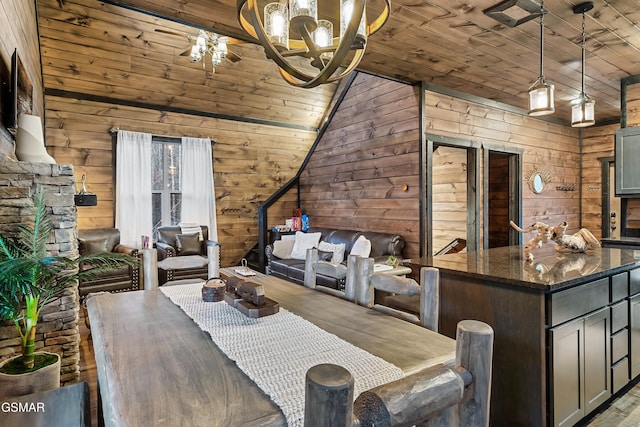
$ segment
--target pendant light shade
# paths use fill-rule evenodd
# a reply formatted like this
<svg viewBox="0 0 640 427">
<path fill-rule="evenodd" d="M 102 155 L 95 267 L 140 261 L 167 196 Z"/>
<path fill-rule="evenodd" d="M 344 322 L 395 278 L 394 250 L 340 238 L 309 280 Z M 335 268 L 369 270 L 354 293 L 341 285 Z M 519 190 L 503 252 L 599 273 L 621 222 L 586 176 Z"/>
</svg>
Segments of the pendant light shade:
<svg viewBox="0 0 640 427">
<path fill-rule="evenodd" d="M 595 102 L 584 92 L 585 68 L 585 51 L 586 45 L 585 22 L 585 13 L 591 10 L 594 6 L 594 2 L 587 2 L 576 5 L 573 9 L 574 14 L 582 14 L 582 39 L 581 43 L 582 57 L 581 86 L 581 92 L 578 98 L 572 101 L 572 112 L 571 127 L 587 127 L 595 124 Z"/>
<path fill-rule="evenodd" d="M 554 99 L 554 85 L 546 82 L 543 71 L 544 59 L 544 14 L 545 12 L 543 0 L 540 5 L 540 76 L 531 86 L 528 91 L 529 95 L 529 115 L 534 116 L 539 116 L 551 114 L 555 112 Z"/>
<path fill-rule="evenodd" d="M 555 112 L 554 99 L 554 85 L 546 82 L 542 75 L 529 89 L 529 116 L 539 116 L 551 114 Z"/>
<path fill-rule="evenodd" d="M 586 94 L 582 93 L 579 98 L 572 102 L 572 114 L 571 127 L 587 127 L 595 124 L 595 101 L 589 98 Z"/>
</svg>

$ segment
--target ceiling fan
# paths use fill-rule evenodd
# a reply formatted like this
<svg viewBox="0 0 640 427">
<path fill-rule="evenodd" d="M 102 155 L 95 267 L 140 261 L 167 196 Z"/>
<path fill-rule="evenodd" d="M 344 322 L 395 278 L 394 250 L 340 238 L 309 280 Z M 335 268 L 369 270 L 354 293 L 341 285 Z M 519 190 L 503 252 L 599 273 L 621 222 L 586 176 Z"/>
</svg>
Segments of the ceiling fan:
<svg viewBox="0 0 640 427">
<path fill-rule="evenodd" d="M 189 56 L 193 62 L 203 62 L 203 68 L 207 67 L 205 59 L 209 54 L 213 67 L 212 71 L 226 59 L 232 62 L 237 62 L 242 58 L 228 49 L 227 45 L 243 43 L 242 41 L 238 40 L 212 32 L 199 29 L 197 35 L 192 35 L 159 28 L 155 28 L 156 32 L 185 38 L 192 44 L 189 48 L 180 54 L 180 56 Z"/>
</svg>

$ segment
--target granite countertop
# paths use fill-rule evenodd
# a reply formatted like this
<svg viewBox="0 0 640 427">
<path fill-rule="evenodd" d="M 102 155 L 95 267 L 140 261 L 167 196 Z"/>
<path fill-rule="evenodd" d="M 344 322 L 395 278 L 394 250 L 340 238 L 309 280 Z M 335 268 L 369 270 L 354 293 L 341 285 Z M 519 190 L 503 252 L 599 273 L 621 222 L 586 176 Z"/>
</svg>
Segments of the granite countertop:
<svg viewBox="0 0 640 427">
<path fill-rule="evenodd" d="M 640 247 L 640 238 L 636 237 L 621 237 L 619 238 L 602 238 L 601 241 L 604 244 L 609 243 L 607 244 L 612 244 L 623 245 L 633 247 L 635 246 Z"/>
<path fill-rule="evenodd" d="M 601 248 L 586 253 L 556 252 L 553 243 L 533 251 L 534 259 L 531 263 L 524 259 L 522 246 L 513 246 L 487 249 L 483 250 L 432 257 L 410 259 L 408 263 L 437 267 L 443 272 L 457 273 L 464 276 L 491 280 L 506 285 L 514 285 L 547 291 L 553 291 L 635 268 L 640 266 L 640 252 L 629 249 Z"/>
</svg>

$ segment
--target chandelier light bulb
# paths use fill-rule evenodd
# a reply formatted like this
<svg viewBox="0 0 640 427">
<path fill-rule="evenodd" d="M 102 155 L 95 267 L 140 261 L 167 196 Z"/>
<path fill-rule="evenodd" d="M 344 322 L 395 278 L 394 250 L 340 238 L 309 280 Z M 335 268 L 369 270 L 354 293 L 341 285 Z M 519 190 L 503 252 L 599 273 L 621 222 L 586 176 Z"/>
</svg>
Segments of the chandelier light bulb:
<svg viewBox="0 0 640 427">
<path fill-rule="evenodd" d="M 202 53 L 200 47 L 197 45 L 193 45 L 191 49 L 191 51 L 190 56 L 193 62 L 199 62 L 202 58 Z"/>
<path fill-rule="evenodd" d="M 288 21 L 289 23 L 287 5 L 283 3 L 268 3 L 264 9 L 265 31 L 270 42 L 279 50 L 289 50 L 289 30 Z"/>
<path fill-rule="evenodd" d="M 341 0 L 340 15 L 340 37 L 343 37 L 346 30 L 351 20 L 353 14 L 354 2 L 353 0 Z M 366 29 L 366 8 L 363 12 L 356 34 L 356 38 L 354 41 L 354 47 L 359 46 L 364 47 L 367 38 Z"/>
<path fill-rule="evenodd" d="M 308 18 L 314 22 L 317 22 L 317 0 L 290 0 L 290 14 L 289 18 L 293 21 L 297 17 Z"/>
<path fill-rule="evenodd" d="M 318 20 L 318 26 L 314 32 L 314 41 L 316 45 L 319 49 L 330 48 L 333 44 L 333 25 L 330 21 L 324 20 Z M 320 56 L 324 59 L 329 59 L 333 56 L 331 52 L 325 52 Z"/>
</svg>

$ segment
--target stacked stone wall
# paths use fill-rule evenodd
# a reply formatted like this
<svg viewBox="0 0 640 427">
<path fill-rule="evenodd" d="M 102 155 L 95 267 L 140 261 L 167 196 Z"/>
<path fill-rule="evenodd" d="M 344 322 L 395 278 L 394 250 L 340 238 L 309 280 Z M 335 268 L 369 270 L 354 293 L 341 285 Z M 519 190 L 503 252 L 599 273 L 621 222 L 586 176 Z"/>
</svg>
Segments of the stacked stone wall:
<svg viewBox="0 0 640 427">
<path fill-rule="evenodd" d="M 39 185 L 45 189 L 46 205 L 52 220 L 53 231 L 48 244 L 48 250 L 51 255 L 78 256 L 77 232 L 77 213 L 74 201 L 75 188 L 73 167 L 69 165 L 44 164 L 13 161 L 0 162 L 0 235 L 10 235 L 15 233 L 17 224 L 21 223 L 25 217 L 31 214 L 33 192 Z M 79 318 L 79 299 L 77 285 L 66 289 L 47 304 L 41 312 L 37 329 L 36 349 L 58 353 L 61 357 L 61 385 L 79 381 L 79 346 L 80 340 L 78 324 Z M 2 322 L 0 326 L 0 361 L 21 353 L 19 334 L 12 322 Z"/>
</svg>

